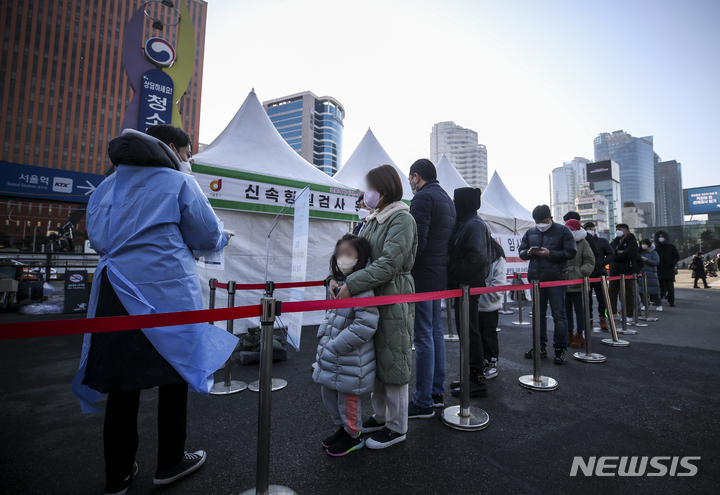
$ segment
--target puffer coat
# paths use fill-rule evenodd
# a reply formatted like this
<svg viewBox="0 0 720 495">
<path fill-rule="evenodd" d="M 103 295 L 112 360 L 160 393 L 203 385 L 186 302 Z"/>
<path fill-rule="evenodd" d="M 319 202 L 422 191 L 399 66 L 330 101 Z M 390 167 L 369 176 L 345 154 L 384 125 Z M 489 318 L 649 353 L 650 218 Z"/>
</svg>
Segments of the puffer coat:
<svg viewBox="0 0 720 495">
<path fill-rule="evenodd" d="M 371 289 L 376 296 L 410 294 L 416 292 L 411 271 L 414 263 L 417 246 L 417 230 L 415 221 L 408 211 L 409 207 L 402 200 L 386 206 L 382 211 L 375 210 L 368 217 L 362 234 L 371 244 L 371 264 L 365 268 L 348 275 L 346 282 L 351 295 L 361 294 Z M 409 383 L 411 374 L 414 319 L 414 302 L 379 306 L 379 323 L 374 338 L 377 367 L 376 378 L 384 384 L 399 386 Z"/>
<path fill-rule="evenodd" d="M 374 388 L 376 369 L 375 348 L 373 338 L 378 326 L 379 316 L 378 307 L 371 306 L 330 310 L 318 331 L 318 345 L 316 359 L 318 365 L 313 374 L 313 380 L 317 383 L 331 389 L 347 394 L 359 395 L 372 392 Z M 355 297 L 374 297 L 373 291 L 367 291 Z"/>
<path fill-rule="evenodd" d="M 581 279 L 586 276 L 590 276 L 595 267 L 595 258 L 591 248 L 586 239 L 582 239 L 581 241 L 576 243 L 577 249 L 577 253 L 573 259 L 568 264 L 568 274 L 567 279 L 570 280 Z M 566 286 L 566 292 L 580 292 L 582 289 L 582 285 L 576 285 Z"/>
<path fill-rule="evenodd" d="M 661 294 L 658 276 L 657 275 L 657 266 L 660 260 L 659 256 L 655 250 L 655 246 L 651 245 L 649 249 L 640 252 L 640 256 L 645 258 L 641 272 L 647 278 L 648 294 L 651 295 L 659 295 Z M 644 286 L 641 280 L 638 286 L 639 293 L 644 294 Z"/>
<path fill-rule="evenodd" d="M 570 229 L 563 225 L 554 222 L 547 231 L 542 232 L 536 227 L 531 227 L 522 237 L 519 253 L 521 259 L 529 260 L 528 273 L 529 280 L 550 281 L 563 280 L 567 279 L 568 262 L 574 258 L 578 250 Z M 532 246 L 544 247 L 550 251 L 550 257 L 542 257 L 529 251 Z"/>
</svg>

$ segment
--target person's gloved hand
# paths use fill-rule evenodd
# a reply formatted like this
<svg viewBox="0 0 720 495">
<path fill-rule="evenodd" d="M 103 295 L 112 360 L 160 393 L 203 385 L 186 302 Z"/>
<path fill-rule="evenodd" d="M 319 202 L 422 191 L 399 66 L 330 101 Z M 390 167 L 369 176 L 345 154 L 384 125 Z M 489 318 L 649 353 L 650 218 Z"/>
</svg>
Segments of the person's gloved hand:
<svg viewBox="0 0 720 495">
<path fill-rule="evenodd" d="M 224 230 L 223 233 L 225 236 L 228 242 L 229 242 L 232 237 L 235 236 L 235 232 L 231 230 Z"/>
</svg>

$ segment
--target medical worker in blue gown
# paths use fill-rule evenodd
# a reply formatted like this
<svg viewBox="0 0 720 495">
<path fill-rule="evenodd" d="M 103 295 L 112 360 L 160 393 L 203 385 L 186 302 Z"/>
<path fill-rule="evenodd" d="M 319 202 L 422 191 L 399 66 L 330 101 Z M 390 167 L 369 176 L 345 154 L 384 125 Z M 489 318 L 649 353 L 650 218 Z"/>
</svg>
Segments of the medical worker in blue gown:
<svg viewBox="0 0 720 495">
<path fill-rule="evenodd" d="M 194 178 L 182 172 L 176 149 L 147 134 L 127 129 L 121 136 L 111 141 L 107 151 L 117 171 L 104 180 L 91 197 L 87 209 L 87 228 L 91 244 L 101 256 L 94 278 L 88 317 L 149 314 L 203 309 L 200 281 L 192 251 L 216 251 L 224 248 L 231 233 L 221 231 L 219 221 Z M 93 403 L 108 393 L 104 430 L 107 494 L 125 494 L 138 469 L 135 459 L 138 444 L 137 419 L 141 389 L 158 388 L 158 461 L 154 484 L 168 484 L 198 469 L 206 459 L 205 451 L 185 452 L 188 389 L 207 395 L 213 385 L 213 373 L 228 359 L 238 339 L 217 327 L 205 323 L 85 335 L 79 371 L 73 381 L 73 391 L 80 401 L 83 412 L 101 412 Z M 187 133 L 177 128 L 170 138 L 185 139 Z M 96 326 L 103 328 L 100 318 Z"/>
</svg>

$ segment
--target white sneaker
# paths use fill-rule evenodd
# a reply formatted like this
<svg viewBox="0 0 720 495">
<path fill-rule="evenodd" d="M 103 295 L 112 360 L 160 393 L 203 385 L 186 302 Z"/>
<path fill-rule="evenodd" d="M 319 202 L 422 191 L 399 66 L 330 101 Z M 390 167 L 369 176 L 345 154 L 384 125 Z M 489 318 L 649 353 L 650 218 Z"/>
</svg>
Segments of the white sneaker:
<svg viewBox="0 0 720 495">
<path fill-rule="evenodd" d="M 664 311 L 663 310 L 662 306 L 657 306 L 656 309 L 656 311 L 660 312 Z"/>
<path fill-rule="evenodd" d="M 626 322 L 628 323 L 632 323 L 634 321 L 633 318 L 629 317 L 626 317 Z"/>
<path fill-rule="evenodd" d="M 639 309 L 641 310 L 639 311 L 645 311 L 645 306 L 643 305 L 641 305 Z"/>
</svg>

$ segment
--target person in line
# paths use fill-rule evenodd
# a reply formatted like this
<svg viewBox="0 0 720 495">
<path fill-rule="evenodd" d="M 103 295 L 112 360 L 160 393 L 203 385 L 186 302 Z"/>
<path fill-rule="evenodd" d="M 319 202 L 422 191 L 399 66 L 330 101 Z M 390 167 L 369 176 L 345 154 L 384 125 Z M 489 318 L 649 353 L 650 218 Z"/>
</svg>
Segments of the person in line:
<svg viewBox="0 0 720 495">
<path fill-rule="evenodd" d="M 647 239 L 643 239 L 640 244 L 640 254 L 643 264 L 640 272 L 647 280 L 648 293 L 649 299 L 655 306 L 657 311 L 662 312 L 663 310 L 660 295 L 660 287 L 657 275 L 657 266 L 659 263 L 659 257 L 651 240 Z M 649 312 L 649 308 L 643 307 L 644 301 L 641 297 L 639 307 L 647 316 Z M 640 295 L 644 295 L 644 283 L 639 283 L 638 288 Z"/>
<path fill-rule="evenodd" d="M 566 286 L 565 302 L 568 327 L 568 341 L 571 348 L 578 348 L 582 346 L 586 337 L 584 306 L 582 290 L 582 285 Z M 577 219 L 570 219 L 565 224 L 570 230 L 576 243 L 577 252 L 575 256 L 568 264 L 568 280 L 581 279 L 591 274 L 595 267 L 595 259 L 587 239 L 587 234 Z M 577 333 L 573 336 L 574 326 L 574 318 L 574 314 L 577 322 Z"/>
<path fill-rule="evenodd" d="M 373 337 L 377 329 L 379 318 L 378 307 L 370 306 L 329 310 L 318 331 L 317 366 L 313 374 L 313 380 L 321 386 L 322 400 L 338 430 L 322 441 L 322 445 L 330 456 L 343 456 L 360 449 L 366 444 L 361 431 L 362 423 L 360 395 L 372 392 L 375 384 L 376 363 Z M 345 277 L 367 266 L 370 262 L 371 247 L 367 239 L 346 233 L 337 243 L 330 261 L 331 272 L 340 285 L 344 284 Z M 367 290 L 356 297 L 374 297 L 372 290 Z"/>
<path fill-rule="evenodd" d="M 334 274 L 330 274 L 326 281 L 330 290 L 330 298 L 346 298 L 372 290 L 376 296 L 408 294 L 414 293 L 414 282 L 411 273 L 417 248 L 417 227 L 408 207 L 402 200 L 402 181 L 392 165 L 382 165 L 369 171 L 366 177 L 367 188 L 364 199 L 367 206 L 374 209 L 367 218 L 363 235 L 371 244 L 371 264 L 345 277 L 345 284 L 340 287 Z M 377 365 L 375 387 L 372 395 L 373 417 L 363 421 L 363 433 L 376 432 L 365 442 L 369 449 L 383 449 L 406 440 L 408 424 L 408 385 L 411 376 L 414 311 L 413 302 L 379 306 L 379 323 L 374 338 Z"/>
<path fill-rule="evenodd" d="M 473 287 L 483 287 L 491 270 L 492 245 L 493 241 L 485 223 L 478 214 L 481 203 L 481 192 L 479 188 L 463 187 L 454 190 L 454 199 L 456 214 L 456 225 L 450 241 L 447 261 L 448 283 L 450 288 L 458 288 L 462 285 Z M 471 295 L 469 302 L 469 358 L 470 397 L 487 397 L 487 388 L 484 372 L 485 353 L 479 323 L 479 295 Z M 455 298 L 455 318 L 458 329 L 460 327 L 460 316 L 461 298 Z M 452 395 L 457 397 L 460 389 L 452 389 Z M 492 330 L 496 332 L 497 326 Z"/>
<path fill-rule="evenodd" d="M 353 234 L 357 236 L 361 235 L 365 225 L 366 218 L 370 214 L 371 210 L 364 202 L 364 194 L 359 195 L 359 209 L 357 213 L 360 221 L 353 229 Z"/>
<path fill-rule="evenodd" d="M 588 235 L 585 239 L 588 243 L 595 259 L 598 259 L 600 254 L 599 249 L 597 245 L 596 238 Z M 567 227 L 567 221 L 572 219 L 578 221 L 579 224 L 581 220 L 580 212 L 574 211 L 570 211 L 563 216 L 563 220 Z"/>
<path fill-rule="evenodd" d="M 610 266 L 610 276 L 617 276 L 622 275 L 631 276 L 639 271 L 639 264 L 640 260 L 638 243 L 633 233 L 630 234 L 628 224 L 621 223 L 616 225 L 615 237 L 611 242 L 611 247 L 614 252 L 614 258 Z M 625 309 L 627 323 L 632 321 L 634 314 L 634 302 L 636 296 L 632 279 L 626 277 L 625 286 L 625 300 L 621 302 Z M 609 282 L 609 295 L 611 302 L 611 307 L 613 315 L 618 314 L 617 300 L 620 292 L 621 280 L 613 280 Z"/>
<path fill-rule="evenodd" d="M 497 333 L 499 318 L 499 311 L 502 306 L 502 292 L 479 294 L 478 311 L 479 324 L 484 355 L 484 364 L 483 375 L 487 381 L 498 376 L 499 343 Z M 493 287 L 507 284 L 507 273 L 505 253 L 501 245 L 494 238 L 491 243 L 492 252 L 491 257 L 491 270 L 485 281 L 485 287 Z M 460 381 L 453 381 L 450 386 L 454 391 L 460 387 Z"/>
<path fill-rule="evenodd" d="M 416 257 L 412 272 L 417 293 L 447 290 L 447 261 L 448 243 L 454 227 L 456 214 L 452 200 L 438 182 L 436 168 L 429 159 L 419 159 L 411 165 L 408 179 L 414 195 L 410 207 L 410 213 L 416 221 L 418 236 L 418 244 Z M 422 301 L 415 303 L 414 337 L 416 385 L 409 405 L 408 418 L 432 418 L 435 414 L 433 407 L 443 407 L 446 371 L 446 355 L 441 303 L 439 299 L 432 301 Z"/>
<path fill-rule="evenodd" d="M 87 207 L 87 228 L 93 247 L 101 257 L 95 275 L 87 317 L 134 315 L 203 309 L 201 286 L 192 250 L 216 252 L 226 245 L 232 232 L 220 230 L 220 222 L 196 181 L 190 176 L 180 172 L 180 161 L 172 149 L 154 137 L 130 129 L 109 143 L 108 153 L 117 171 L 104 180 L 91 196 Z M 119 332 L 103 332 L 85 336 L 80 366 L 71 388 L 80 401 L 83 412 L 101 412 L 94 404 L 104 394 L 108 394 L 104 427 L 104 452 L 106 471 L 106 494 L 125 494 L 139 469 L 135 459 L 138 446 L 138 413 L 141 390 L 158 387 L 158 463 L 153 482 L 159 485 L 169 484 L 197 470 L 207 459 L 205 450 L 185 451 L 188 389 L 207 396 L 213 385 L 213 374 L 229 357 L 237 344 L 238 338 L 210 324 L 189 324 L 158 328 L 149 328 Z"/>
<path fill-rule="evenodd" d="M 573 235 L 568 228 L 553 221 L 550 209 L 547 205 L 539 205 L 532 212 L 536 225 L 525 232 L 522 238 L 519 253 L 522 260 L 529 260 L 528 277 L 529 281 L 554 281 L 567 279 L 568 262 L 575 257 L 577 250 Z M 567 336 L 567 320 L 565 308 L 565 288 L 561 286 L 540 288 L 540 305 L 541 358 L 547 357 L 547 307 L 549 302 L 551 308 L 554 325 L 554 363 L 558 365 L 566 364 L 565 353 L 568 345 Z M 531 349 L 524 354 L 527 359 L 532 359 L 535 352 Z"/>
<path fill-rule="evenodd" d="M 694 255 L 692 260 L 690 264 L 694 280 L 694 288 L 698 288 L 698 280 L 702 280 L 705 288 L 706 289 L 710 288 L 707 282 L 705 266 L 703 260 L 703 252 L 699 252 Z"/>
<path fill-rule="evenodd" d="M 596 244 L 597 254 L 595 261 L 595 267 L 590 276 L 592 279 L 608 275 L 606 266 L 611 263 L 614 257 L 614 253 L 608 240 L 597 235 L 595 226 L 593 222 L 587 222 L 583 227 L 588 234 L 587 238 L 592 238 Z M 609 327 L 607 321 L 607 309 L 601 281 L 590 283 L 589 303 L 591 324 L 593 324 L 593 291 L 597 299 L 599 326 L 603 331 L 609 331 Z"/>
<path fill-rule="evenodd" d="M 657 267 L 657 271 L 661 292 L 661 299 L 667 299 L 670 307 L 675 307 L 675 291 L 674 287 L 675 277 L 677 270 L 677 264 L 680 259 L 679 253 L 674 245 L 669 242 L 669 236 L 667 232 L 661 229 L 655 232 L 653 239 L 654 241 L 655 249 L 658 254 L 660 261 Z"/>
<path fill-rule="evenodd" d="M 161 124 L 149 127 L 145 133 L 156 138 L 168 146 L 178 158 L 180 162 L 180 171 L 187 174 L 191 174 L 192 172 L 190 161 L 192 157 L 192 142 L 188 133 L 182 129 L 170 124 Z"/>
</svg>

